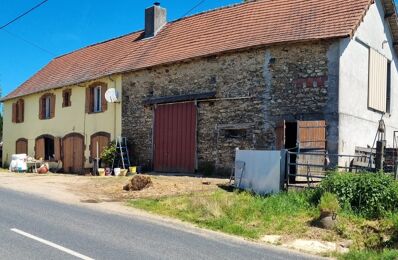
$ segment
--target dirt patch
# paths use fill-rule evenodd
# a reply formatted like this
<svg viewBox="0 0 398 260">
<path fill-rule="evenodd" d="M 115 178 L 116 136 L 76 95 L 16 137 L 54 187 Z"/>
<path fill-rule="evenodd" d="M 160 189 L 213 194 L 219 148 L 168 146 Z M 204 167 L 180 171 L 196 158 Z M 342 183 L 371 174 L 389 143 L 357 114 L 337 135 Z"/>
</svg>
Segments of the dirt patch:
<svg viewBox="0 0 398 260">
<path fill-rule="evenodd" d="M 54 174 L 39 175 L 37 174 L 19 174 L 0 171 L 0 187 L 26 191 L 46 197 L 71 202 L 99 203 L 100 202 L 123 202 L 129 199 L 146 198 L 159 198 L 165 196 L 172 196 L 200 192 L 204 192 L 219 189 L 217 185 L 225 184 L 229 180 L 223 179 L 192 177 L 160 176 L 149 176 L 152 182 L 152 185 L 140 191 L 124 191 L 123 187 L 130 183 L 132 177 L 100 177 Z M 138 175 L 142 177 L 148 175 Z"/>
<path fill-rule="evenodd" d="M 74 183 L 76 184 L 68 186 L 68 190 L 80 196 L 89 196 L 89 197 L 103 200 L 122 201 L 127 201 L 128 199 L 149 198 L 158 198 L 166 196 L 172 196 L 193 193 L 210 191 L 218 189 L 217 184 L 226 183 L 228 180 L 218 179 L 205 180 L 212 182 L 211 186 L 202 184 L 203 178 L 187 177 L 154 176 L 150 176 L 152 184 L 144 189 L 140 190 L 127 191 L 123 190 L 123 187 L 130 183 L 131 177 L 88 177 L 85 181 Z"/>
<path fill-rule="evenodd" d="M 126 184 L 123 188 L 123 190 L 128 191 L 140 191 L 151 186 L 152 185 L 152 181 L 150 177 L 149 176 L 137 175 L 131 179 L 130 183 Z"/>
</svg>

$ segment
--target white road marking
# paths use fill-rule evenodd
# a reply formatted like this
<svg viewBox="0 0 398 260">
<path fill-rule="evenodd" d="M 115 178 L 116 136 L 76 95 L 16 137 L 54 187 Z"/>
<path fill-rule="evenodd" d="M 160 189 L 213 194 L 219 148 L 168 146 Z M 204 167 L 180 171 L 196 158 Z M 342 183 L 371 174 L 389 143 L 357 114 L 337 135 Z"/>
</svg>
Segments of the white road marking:
<svg viewBox="0 0 398 260">
<path fill-rule="evenodd" d="M 30 234 L 15 228 L 12 228 L 11 231 L 12 231 L 26 237 L 37 241 L 54 248 L 59 250 L 76 257 L 85 260 L 94 260 L 94 259 L 81 254 L 69 249 L 51 242 L 49 241 Z"/>
</svg>

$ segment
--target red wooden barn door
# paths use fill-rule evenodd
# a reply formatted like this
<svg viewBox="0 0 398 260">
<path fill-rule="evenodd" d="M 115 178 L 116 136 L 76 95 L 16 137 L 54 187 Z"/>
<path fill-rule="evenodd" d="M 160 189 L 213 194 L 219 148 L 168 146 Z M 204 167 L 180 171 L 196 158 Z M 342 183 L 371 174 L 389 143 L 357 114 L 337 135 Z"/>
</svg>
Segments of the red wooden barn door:
<svg viewBox="0 0 398 260">
<path fill-rule="evenodd" d="M 159 105 L 155 110 L 154 135 L 154 167 L 155 171 L 164 172 L 174 172 L 193 173 L 195 169 L 196 139 L 196 105 L 192 102 L 187 103 L 181 103 L 165 105 Z"/>
</svg>

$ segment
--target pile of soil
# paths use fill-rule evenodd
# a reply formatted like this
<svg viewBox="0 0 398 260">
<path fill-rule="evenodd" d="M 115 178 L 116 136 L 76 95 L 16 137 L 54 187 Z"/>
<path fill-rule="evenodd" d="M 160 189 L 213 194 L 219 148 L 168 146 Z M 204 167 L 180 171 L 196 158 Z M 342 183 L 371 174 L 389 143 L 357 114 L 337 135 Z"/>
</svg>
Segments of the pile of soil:
<svg viewBox="0 0 398 260">
<path fill-rule="evenodd" d="M 139 191 L 149 187 L 153 184 L 151 179 L 149 176 L 137 175 L 131 179 L 130 183 L 124 186 L 123 189 L 123 190 L 128 191 Z"/>
</svg>

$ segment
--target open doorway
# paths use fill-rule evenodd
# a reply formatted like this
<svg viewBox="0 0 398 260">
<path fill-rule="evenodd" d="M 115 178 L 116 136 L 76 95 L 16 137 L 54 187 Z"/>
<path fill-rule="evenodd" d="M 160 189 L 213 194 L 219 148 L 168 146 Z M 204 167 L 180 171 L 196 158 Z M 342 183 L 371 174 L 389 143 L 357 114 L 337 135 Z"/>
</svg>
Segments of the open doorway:
<svg viewBox="0 0 398 260">
<path fill-rule="evenodd" d="M 286 122 L 285 135 L 286 140 L 285 143 L 285 149 L 289 149 L 289 150 L 297 148 L 297 122 Z"/>
<path fill-rule="evenodd" d="M 35 158 L 40 160 L 51 161 L 55 159 L 55 150 L 54 143 L 55 145 L 54 138 L 54 137 L 50 135 L 42 135 L 36 139 L 35 146 Z"/>
<path fill-rule="evenodd" d="M 44 137 L 44 148 L 45 146 L 44 152 L 45 156 L 45 160 L 51 161 L 54 160 L 54 138 L 46 137 Z"/>
<path fill-rule="evenodd" d="M 285 125 L 285 149 L 287 149 L 292 152 L 296 152 L 298 151 L 297 132 L 298 127 L 297 126 L 297 122 L 286 122 Z M 296 164 L 297 160 L 297 155 L 295 154 L 291 154 L 290 159 L 290 163 L 289 170 L 290 174 L 296 174 L 297 170 Z M 293 176 L 289 176 L 289 180 L 290 182 L 294 182 L 295 181 L 295 177 Z"/>
<path fill-rule="evenodd" d="M 276 133 L 276 149 L 286 149 L 290 151 L 289 170 L 289 181 L 291 182 L 308 181 L 307 176 L 310 166 L 308 165 L 323 165 L 326 152 L 326 122 L 323 120 L 315 120 L 313 121 L 303 121 L 289 122 L 283 121 L 277 124 L 275 131 Z M 312 153 L 320 153 L 318 154 L 314 154 Z"/>
</svg>

